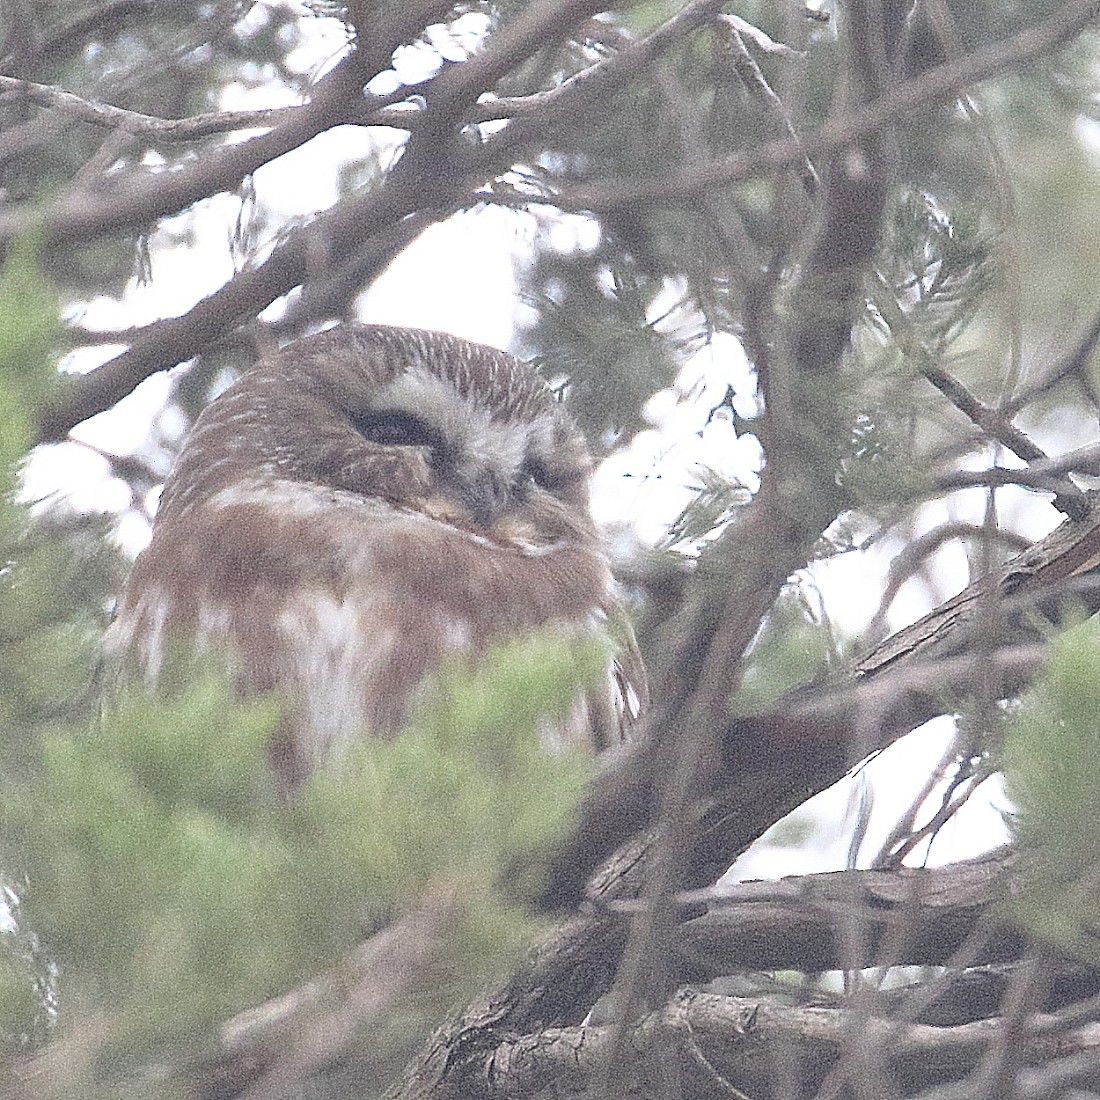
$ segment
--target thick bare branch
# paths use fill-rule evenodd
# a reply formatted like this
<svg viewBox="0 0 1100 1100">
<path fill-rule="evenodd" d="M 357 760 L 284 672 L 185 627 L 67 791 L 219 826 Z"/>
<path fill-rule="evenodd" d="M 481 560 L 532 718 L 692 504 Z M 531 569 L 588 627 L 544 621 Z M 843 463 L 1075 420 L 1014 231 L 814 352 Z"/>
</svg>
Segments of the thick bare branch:
<svg viewBox="0 0 1100 1100">
<path fill-rule="evenodd" d="M 958 1080 L 976 1066 L 1000 1026 L 996 1018 L 948 1026 L 897 1023 L 868 1014 L 858 1006 L 841 1003 L 785 1004 L 773 999 L 727 996 L 684 989 L 666 1006 L 629 1027 L 627 1042 L 632 1056 L 624 1068 L 623 1095 L 640 1100 L 657 1095 L 673 1063 L 679 1092 L 686 1100 L 749 1096 L 761 1100 L 784 1095 L 776 1069 L 777 1058 L 797 1065 L 801 1095 L 811 1095 L 843 1053 L 851 1057 L 853 1038 L 858 1046 L 879 1048 L 885 1063 L 883 1067 L 904 1091 L 933 1081 Z M 529 1035 L 508 1037 L 496 1048 L 480 1056 L 480 1070 L 471 1076 L 465 1096 L 485 1100 L 553 1095 L 578 1099 L 599 1097 L 599 1077 L 616 1029 L 613 1025 L 548 1029 Z M 1096 1054 L 1100 1047 L 1100 1024 L 1088 1022 L 1066 1033 L 1055 1015 L 1032 1015 L 1023 1043 L 1028 1061 L 1057 1064 L 1068 1055 Z"/>
<path fill-rule="evenodd" d="M 699 981 L 742 970 L 801 970 L 810 972 L 896 965 L 946 965 L 987 911 L 1002 900 L 1011 887 L 1013 860 L 1002 851 L 980 859 L 936 869 L 911 868 L 889 871 L 845 871 L 770 882 L 746 882 L 721 892 L 705 915 L 682 923 L 673 934 L 674 950 L 682 965 L 681 980 Z M 976 963 L 1019 958 L 1025 938 L 1006 927 L 988 940 Z"/>
<path fill-rule="evenodd" d="M 1001 678 L 999 690 L 1008 695 L 1021 689 L 1041 667 L 1042 651 L 1032 612 L 1037 607 L 1050 622 L 1100 608 L 1100 590 L 1089 573 L 1100 561 L 1100 506 L 1092 496 L 1089 519 L 1066 521 L 1052 534 L 909 627 L 887 639 L 849 669 L 821 683 L 794 690 L 767 712 L 744 716 L 725 728 L 721 756 L 706 780 L 710 790 L 729 789 L 708 815 L 714 824 L 705 828 L 694 818 L 695 848 L 693 878 L 699 886 L 724 858 L 729 861 L 776 820 L 808 798 L 840 779 L 863 755 L 886 746 L 936 715 L 951 712 L 973 679 L 972 647 L 982 622 L 977 605 L 993 590 L 1005 601 L 1008 615 L 1001 642 L 1005 649 L 987 656 Z M 618 844 L 653 821 L 658 754 L 652 742 L 642 742 L 621 755 L 594 782 L 572 836 L 551 857 L 544 904 L 570 907 L 583 893 L 588 874 Z M 872 741 L 853 739 L 853 730 L 875 730 Z"/>
</svg>

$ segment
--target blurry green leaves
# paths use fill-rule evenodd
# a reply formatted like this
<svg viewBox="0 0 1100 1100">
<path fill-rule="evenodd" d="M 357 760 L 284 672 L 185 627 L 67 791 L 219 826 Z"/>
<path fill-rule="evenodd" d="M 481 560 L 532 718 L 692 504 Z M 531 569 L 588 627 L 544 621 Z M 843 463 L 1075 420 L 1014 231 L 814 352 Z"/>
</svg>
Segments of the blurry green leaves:
<svg viewBox="0 0 1100 1100">
<path fill-rule="evenodd" d="M 938 464 L 913 458 L 950 440 L 956 444 L 961 416 L 936 392 L 928 378 L 946 371 L 973 386 L 976 371 L 998 367 L 1004 346 L 1000 338 L 990 339 L 991 306 L 1002 283 L 996 236 L 981 213 L 960 203 L 950 209 L 926 192 L 903 187 L 893 198 L 874 276 L 868 287 L 869 307 L 854 334 L 855 357 L 844 378 L 854 389 L 846 398 L 843 389 L 820 395 L 823 401 L 847 401 L 856 414 L 849 418 L 851 436 L 841 466 L 843 483 L 857 505 L 871 515 L 895 510 L 899 502 L 916 500 L 929 492 L 928 477 Z"/>
<path fill-rule="evenodd" d="M 7 773 L 16 772 L 27 741 L 20 733 L 42 719 L 55 719 L 78 706 L 86 694 L 92 670 L 92 640 L 100 628 L 108 586 L 108 558 L 103 529 L 85 518 L 46 514 L 31 522 L 25 509 L 13 501 L 20 464 L 33 436 L 33 416 L 59 384 L 55 368 L 60 325 L 57 293 L 39 271 L 34 238 L 25 236 L 10 245 L 0 271 L 0 735 L 0 769 Z"/>
<path fill-rule="evenodd" d="M 1091 620 L 1066 631 L 1052 643 L 1052 655 L 1043 676 L 1008 723 L 1004 754 L 1008 791 L 1019 810 L 1012 823 L 1024 856 L 1022 889 L 1010 900 L 1013 914 L 1040 939 L 1095 963 L 1100 962 L 1100 813 L 1097 806 L 1100 789 L 1100 622 Z"/>
<path fill-rule="evenodd" d="M 414 902 L 433 872 L 453 874 L 489 887 L 507 864 L 549 842 L 566 826 L 590 766 L 574 755 L 540 749 L 538 727 L 554 716 L 564 716 L 577 699 L 578 685 L 591 684 L 606 660 L 599 647 L 536 636 L 529 640 L 498 645 L 475 671 L 455 665 L 430 684 L 408 728 L 391 742 L 365 741 L 353 747 L 339 766 L 314 777 L 304 790 L 300 810 L 328 819 L 346 840 L 332 849 L 336 860 L 362 861 L 355 875 L 365 881 L 372 896 L 389 904 Z M 372 834 L 364 845 L 364 824 Z"/>
<path fill-rule="evenodd" d="M 57 384 L 54 357 L 56 341 L 60 331 L 58 297 L 51 284 L 41 275 L 36 258 L 37 249 L 33 238 L 23 237 L 11 245 L 0 271 L 0 494 L 11 490 L 14 464 L 29 445 L 33 433 L 31 418 L 34 409 L 41 404 L 49 389 Z"/>
<path fill-rule="evenodd" d="M 498 647 L 476 670 L 451 668 L 434 684 L 406 732 L 391 741 L 363 739 L 320 768 L 289 801 L 276 795 L 263 753 L 276 717 L 273 706 L 233 704 L 221 679 L 207 675 L 170 700 L 125 699 L 90 730 L 58 729 L 41 736 L 39 766 L 0 789 L 0 865 L 24 877 L 23 917 L 61 967 L 61 1021 L 66 1035 L 92 1017 L 109 1020 L 119 1041 L 104 1049 L 104 1058 L 145 1056 L 206 1038 L 221 1020 L 328 968 L 390 917 L 415 904 L 442 882 L 458 885 L 464 910 L 433 975 L 431 1012 L 510 962 L 532 932 L 514 880 L 503 897 L 501 878 L 566 827 L 590 765 L 584 759 L 540 749 L 538 727 L 569 712 L 582 686 L 600 674 L 606 657 L 601 647 L 542 637 Z M 26 994 L 16 980 L 12 996 Z"/>
<path fill-rule="evenodd" d="M 36 973 L 32 962 L 14 951 L 4 950 L 0 953 L 0 1058 L 17 1053 L 29 1043 L 36 1018 L 41 1008 L 36 982 Z M 13 933 L 0 933 L 5 936 Z"/>
<path fill-rule="evenodd" d="M 827 620 L 811 607 L 811 592 L 801 583 L 787 586 L 765 620 L 751 648 L 742 686 L 735 701 L 739 713 L 751 713 L 763 710 L 770 706 L 786 691 L 815 677 L 839 660 L 838 645 Z"/>
<path fill-rule="evenodd" d="M 130 1009 L 133 1023 L 187 1030 L 202 1015 L 237 1001 L 270 980 L 272 938 L 288 943 L 278 905 L 253 913 L 256 900 L 273 901 L 270 879 L 289 868 L 284 841 L 265 825 L 277 808 L 269 783 L 265 798 L 258 796 L 263 740 L 271 723 L 270 714 L 229 707 L 223 689 L 205 680 L 186 698 L 169 703 L 129 702 L 89 730 L 60 730 L 41 736 L 39 768 L 5 784 L 0 830 L 0 861 L 26 878 L 24 915 L 66 974 L 63 1002 L 99 999 L 98 1009 Z M 237 957 L 225 958 L 226 931 L 252 921 L 258 938 L 233 945 Z"/>
<path fill-rule="evenodd" d="M 401 737 L 352 745 L 313 775 L 293 800 L 277 796 L 263 751 L 277 718 L 273 706 L 235 704 L 223 677 L 194 675 L 169 699 L 122 698 L 109 712 L 86 725 L 97 638 L 111 581 L 104 531 L 78 517 L 47 515 L 33 521 L 12 498 L 19 460 L 33 435 L 33 415 L 56 382 L 57 297 L 40 274 L 31 241 L 11 248 L 0 276 L 0 805 L 0 883 L 16 884 L 20 902 L 13 926 L 0 933 L 0 1042 L 12 1049 L 41 1038 L 52 1013 L 53 977 L 60 971 L 57 1041 L 66 1042 L 64 1063 L 79 1047 L 88 1078 L 68 1082 L 89 1095 L 139 1062 L 184 1054 L 228 1016 L 325 971 L 384 922 L 443 886 L 461 897 L 460 913 L 430 978 L 431 1004 L 404 1007 L 404 1042 L 448 1002 L 509 964 L 533 931 L 522 904 L 525 889 L 537 887 L 538 850 L 565 827 L 589 769 L 589 762 L 539 748 L 542 729 L 570 711 L 584 687 L 602 675 L 607 653 L 596 645 L 542 637 L 499 647 L 472 671 L 446 669 Z"/>
<path fill-rule="evenodd" d="M 736 512 L 750 500 L 752 494 L 749 487 L 721 472 L 698 464 L 694 470 L 693 497 L 672 523 L 660 545 L 664 548 L 691 551 L 719 533 L 734 516 Z"/>
</svg>

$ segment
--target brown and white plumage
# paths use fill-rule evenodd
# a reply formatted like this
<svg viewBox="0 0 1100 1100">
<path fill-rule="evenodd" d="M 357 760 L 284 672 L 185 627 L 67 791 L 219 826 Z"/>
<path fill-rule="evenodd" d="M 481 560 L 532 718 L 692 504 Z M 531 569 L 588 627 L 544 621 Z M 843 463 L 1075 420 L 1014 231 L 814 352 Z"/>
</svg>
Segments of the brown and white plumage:
<svg viewBox="0 0 1100 1100">
<path fill-rule="evenodd" d="M 574 632 L 601 630 L 607 619 L 624 620 L 588 509 L 589 456 L 578 429 L 533 368 L 501 352 L 442 334 L 379 326 L 346 326 L 301 339 L 262 361 L 209 405 L 199 417 L 164 489 L 150 544 L 137 560 L 106 643 L 109 655 L 155 687 L 175 638 L 208 650 L 228 645 L 236 660 L 236 686 L 244 696 L 276 692 L 286 706 L 271 752 L 276 771 L 289 783 L 300 777 L 332 746 L 364 731 L 387 736 L 401 728 L 416 688 L 452 653 L 479 655 L 490 643 L 552 625 Z M 605 688 L 579 699 L 562 740 L 586 739 L 599 748 L 620 739 L 646 698 L 645 675 L 631 634 L 618 629 L 619 651 L 609 666 Z"/>
</svg>

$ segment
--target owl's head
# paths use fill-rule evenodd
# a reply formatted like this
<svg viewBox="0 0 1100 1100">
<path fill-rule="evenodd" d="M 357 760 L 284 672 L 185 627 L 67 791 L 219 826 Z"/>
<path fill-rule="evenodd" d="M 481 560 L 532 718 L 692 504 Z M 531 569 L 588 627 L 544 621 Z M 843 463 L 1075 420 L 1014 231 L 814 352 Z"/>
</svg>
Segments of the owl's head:
<svg viewBox="0 0 1100 1100">
<path fill-rule="evenodd" d="M 275 480 L 298 482 L 381 500 L 478 533 L 499 542 L 535 546 L 593 537 L 587 489 L 591 463 L 583 438 L 564 408 L 532 367 L 500 351 L 440 333 L 372 325 L 346 325 L 298 340 L 262 361 L 203 411 L 167 484 L 161 506 L 162 517 L 236 487 Z"/>
</svg>

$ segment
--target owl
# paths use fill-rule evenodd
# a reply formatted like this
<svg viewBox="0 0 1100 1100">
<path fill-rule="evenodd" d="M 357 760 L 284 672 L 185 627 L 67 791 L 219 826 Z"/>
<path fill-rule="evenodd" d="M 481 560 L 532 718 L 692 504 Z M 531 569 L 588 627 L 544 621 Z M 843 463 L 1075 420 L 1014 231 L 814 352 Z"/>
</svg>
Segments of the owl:
<svg viewBox="0 0 1100 1100">
<path fill-rule="evenodd" d="M 266 358 L 209 404 L 198 418 L 164 488 L 149 545 L 136 561 L 105 642 L 109 661 L 155 689 L 176 646 L 229 654 L 239 696 L 275 695 L 284 709 L 268 749 L 279 781 L 291 788 L 332 751 L 359 735 L 392 736 L 402 728 L 416 692 L 447 658 L 477 658 L 490 645 L 549 627 L 574 635 L 601 632 L 614 640 L 602 686 L 582 693 L 551 739 L 603 749 L 624 737 L 646 701 L 646 677 L 588 508 L 590 459 L 582 434 L 533 367 L 497 350 L 439 333 L 376 325 L 345 325 L 300 339 Z"/>
</svg>

